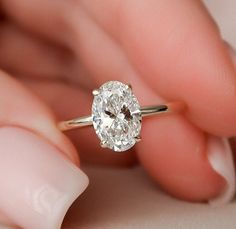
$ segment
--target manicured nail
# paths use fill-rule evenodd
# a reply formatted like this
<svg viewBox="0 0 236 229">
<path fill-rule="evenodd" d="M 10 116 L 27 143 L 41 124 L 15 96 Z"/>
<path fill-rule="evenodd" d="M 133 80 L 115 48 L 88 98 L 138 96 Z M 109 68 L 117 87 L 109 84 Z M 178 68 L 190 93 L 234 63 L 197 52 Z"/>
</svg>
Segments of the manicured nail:
<svg viewBox="0 0 236 229">
<path fill-rule="evenodd" d="M 208 141 L 208 159 L 212 167 L 215 171 L 217 173 L 226 181 L 226 185 L 224 189 L 220 194 L 219 196 L 209 201 L 210 204 L 216 206 L 224 204 L 230 202 L 234 198 L 236 191 L 236 187 L 235 172 L 234 163 L 233 159 L 232 152 L 228 139 L 211 136 Z"/>
<path fill-rule="evenodd" d="M 0 129 L 0 182 L 1 186 L 0 205 L 0 210 L 5 214 L 18 226 L 25 229 L 60 229 L 64 217 L 69 207 L 80 194 L 84 191 L 88 184 L 88 178 L 82 171 L 67 159 L 63 155 L 56 147 L 52 145 L 45 139 L 27 130 L 13 127 L 4 127 Z"/>
</svg>

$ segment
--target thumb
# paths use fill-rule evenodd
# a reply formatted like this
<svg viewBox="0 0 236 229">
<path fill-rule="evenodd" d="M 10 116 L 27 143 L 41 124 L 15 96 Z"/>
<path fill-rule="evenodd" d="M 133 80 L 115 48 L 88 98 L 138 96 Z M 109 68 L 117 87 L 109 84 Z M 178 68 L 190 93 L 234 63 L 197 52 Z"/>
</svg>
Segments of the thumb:
<svg viewBox="0 0 236 229">
<path fill-rule="evenodd" d="M 49 229 L 60 228 L 62 221 L 67 210 L 72 203 L 84 190 L 88 184 L 88 177 L 75 165 L 79 164 L 76 152 L 72 145 L 64 135 L 57 129 L 53 116 L 44 104 L 36 97 L 29 92 L 19 83 L 2 72 L 0 72 L 0 165 L 0 181 L 1 185 L 0 198 L 0 212 L 7 218 L 9 223 L 19 226 L 25 229 Z"/>
</svg>

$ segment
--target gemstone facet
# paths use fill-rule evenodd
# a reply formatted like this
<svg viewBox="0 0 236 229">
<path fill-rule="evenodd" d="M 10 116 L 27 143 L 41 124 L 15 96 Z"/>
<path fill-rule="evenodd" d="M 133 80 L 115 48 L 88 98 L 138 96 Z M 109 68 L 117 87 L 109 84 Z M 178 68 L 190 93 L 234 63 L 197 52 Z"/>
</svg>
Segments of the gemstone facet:
<svg viewBox="0 0 236 229">
<path fill-rule="evenodd" d="M 130 87 L 127 85 L 117 81 L 109 81 L 101 86 L 98 90 L 95 90 L 93 103 L 92 108 L 92 113 L 93 125 L 97 135 L 101 141 L 101 146 L 106 147 L 118 152 L 125 151 L 129 149 L 140 139 L 141 123 L 141 119 L 142 119 L 140 106 Z"/>
</svg>

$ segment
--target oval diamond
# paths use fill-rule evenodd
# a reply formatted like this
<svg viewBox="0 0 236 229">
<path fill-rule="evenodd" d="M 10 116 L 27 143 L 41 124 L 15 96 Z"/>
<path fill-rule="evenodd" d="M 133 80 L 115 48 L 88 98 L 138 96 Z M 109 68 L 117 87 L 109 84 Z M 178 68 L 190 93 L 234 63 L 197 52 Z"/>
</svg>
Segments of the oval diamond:
<svg viewBox="0 0 236 229">
<path fill-rule="evenodd" d="M 101 145 L 104 147 L 107 147 L 115 151 L 125 151 L 131 148 L 136 142 L 139 137 L 141 128 L 141 119 L 142 119 L 140 106 L 130 87 L 127 85 L 117 81 L 109 81 L 101 86 L 94 97 L 92 108 L 92 113 L 93 125 L 97 135 L 101 141 Z"/>
</svg>

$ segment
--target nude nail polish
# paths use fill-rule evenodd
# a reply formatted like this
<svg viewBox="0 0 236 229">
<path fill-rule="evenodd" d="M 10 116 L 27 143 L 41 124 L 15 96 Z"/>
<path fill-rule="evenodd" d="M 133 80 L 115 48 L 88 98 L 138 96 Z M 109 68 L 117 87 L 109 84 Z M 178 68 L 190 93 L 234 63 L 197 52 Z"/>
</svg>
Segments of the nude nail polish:
<svg viewBox="0 0 236 229">
<path fill-rule="evenodd" d="M 221 177 L 225 179 L 226 183 L 226 185 L 224 189 L 220 194 L 220 195 L 213 199 L 209 200 L 210 204 L 215 206 L 217 205 L 221 205 L 230 202 L 234 198 L 236 191 L 236 183 L 234 163 L 231 149 L 227 138 L 222 138 L 211 136 L 208 140 L 208 152 L 207 156 L 210 163 L 210 164 L 216 173 L 218 173 Z"/>
<path fill-rule="evenodd" d="M 45 139 L 27 130 L 13 127 L 4 127 L 0 129 L 0 182 L 1 186 L 0 205 L 0 210 L 5 214 L 17 225 L 25 229 L 60 229 L 64 217 L 69 207 L 80 194 L 84 191 L 88 184 L 88 178 L 82 171 L 67 159 L 63 155 L 59 150 Z"/>
</svg>

